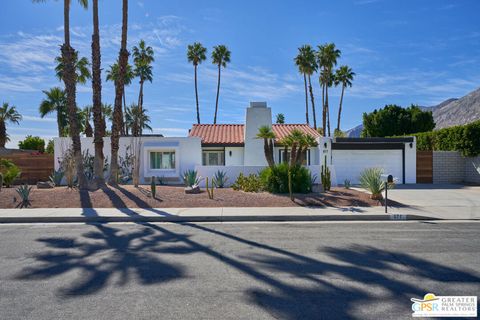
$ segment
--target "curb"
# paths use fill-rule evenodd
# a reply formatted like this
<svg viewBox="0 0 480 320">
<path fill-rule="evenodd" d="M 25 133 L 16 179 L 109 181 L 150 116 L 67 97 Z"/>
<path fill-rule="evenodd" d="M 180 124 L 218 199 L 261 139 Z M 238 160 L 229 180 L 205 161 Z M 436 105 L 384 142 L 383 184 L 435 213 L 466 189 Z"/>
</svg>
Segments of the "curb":
<svg viewBox="0 0 480 320">
<path fill-rule="evenodd" d="M 143 223 L 154 222 L 170 222 L 174 223 L 195 222 L 290 222 L 336 221 L 413 221 L 440 220 L 442 219 L 408 214 L 404 215 L 397 214 L 373 215 L 286 215 L 254 216 L 243 215 L 235 216 L 141 216 L 92 216 L 88 217 L 82 216 L 71 216 L 47 217 L 43 216 L 37 217 L 0 217 L 0 224 L 17 223 L 99 223 L 122 222 L 139 222 Z"/>
</svg>

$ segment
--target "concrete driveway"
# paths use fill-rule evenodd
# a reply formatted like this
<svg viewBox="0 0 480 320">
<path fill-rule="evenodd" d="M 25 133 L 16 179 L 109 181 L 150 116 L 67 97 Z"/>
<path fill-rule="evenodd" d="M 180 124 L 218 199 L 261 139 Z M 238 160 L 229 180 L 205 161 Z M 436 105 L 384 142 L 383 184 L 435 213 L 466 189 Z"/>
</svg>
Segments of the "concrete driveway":
<svg viewBox="0 0 480 320">
<path fill-rule="evenodd" d="M 410 207 L 408 208 L 399 208 L 394 210 L 415 212 L 418 214 L 447 219 L 480 219 L 480 186 L 469 186 L 454 184 L 418 184 L 414 185 L 399 185 L 394 189 L 389 191 L 389 198 Z"/>
</svg>

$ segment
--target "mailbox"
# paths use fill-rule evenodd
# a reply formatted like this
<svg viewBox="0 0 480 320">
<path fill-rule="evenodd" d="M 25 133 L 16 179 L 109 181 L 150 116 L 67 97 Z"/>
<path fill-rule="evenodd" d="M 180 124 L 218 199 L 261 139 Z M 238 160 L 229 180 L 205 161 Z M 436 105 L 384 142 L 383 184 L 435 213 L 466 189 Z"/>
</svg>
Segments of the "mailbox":
<svg viewBox="0 0 480 320">
<path fill-rule="evenodd" d="M 385 213 L 388 213 L 388 208 L 387 204 L 388 200 L 388 189 L 389 185 L 391 185 L 398 179 L 394 179 L 393 175 L 389 174 L 390 175 L 384 174 L 382 174 L 381 177 L 384 182 L 385 194 Z"/>
</svg>

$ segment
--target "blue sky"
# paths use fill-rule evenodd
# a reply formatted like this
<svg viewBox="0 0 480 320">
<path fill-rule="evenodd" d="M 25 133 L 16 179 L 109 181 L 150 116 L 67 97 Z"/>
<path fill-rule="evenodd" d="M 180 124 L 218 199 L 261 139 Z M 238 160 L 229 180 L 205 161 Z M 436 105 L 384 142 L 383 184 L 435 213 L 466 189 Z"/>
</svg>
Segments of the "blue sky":
<svg viewBox="0 0 480 320">
<path fill-rule="evenodd" d="M 360 124 L 362 113 L 392 103 L 404 106 L 414 103 L 427 106 L 436 104 L 450 97 L 460 97 L 480 86 L 480 26 L 478 22 L 480 2 L 476 0 L 435 0 L 263 1 L 184 1 L 130 0 L 128 44 L 130 48 L 142 38 L 155 49 L 154 81 L 145 85 L 144 103 L 150 114 L 154 132 L 172 136 L 184 136 L 196 119 L 192 66 L 186 61 L 186 45 L 199 40 L 210 50 L 216 44 L 226 44 L 232 52 L 231 62 L 223 72 L 219 108 L 219 123 L 242 123 L 248 101 L 266 101 L 275 113 L 284 113 L 288 123 L 304 122 L 304 102 L 303 79 L 292 62 L 298 47 L 304 44 L 316 45 L 333 41 L 342 52 L 339 64 L 348 64 L 357 74 L 352 87 L 345 94 L 342 130 Z M 38 106 L 43 97 L 42 91 L 62 84 L 53 76 L 54 59 L 62 42 L 62 1 L 48 1 L 42 4 L 34 4 L 29 1 L 10 0 L 2 2 L 0 38 L 0 99 L 16 106 L 25 117 L 20 126 L 8 126 L 14 147 L 27 133 L 47 138 L 56 135 L 55 115 L 41 120 L 38 115 Z M 102 66 L 105 70 L 116 58 L 119 49 L 121 14 L 120 1 L 100 0 Z M 208 58 L 199 68 L 199 91 L 202 122 L 212 123 L 216 88 L 216 69 Z M 73 46 L 90 59 L 91 13 L 80 8 L 76 1 L 72 0 L 71 22 Z M 91 104 L 91 84 L 78 87 L 78 106 Z M 103 83 L 103 102 L 113 103 L 114 84 Z M 331 92 L 331 116 L 336 119 L 340 89 Z M 127 88 L 127 102 L 136 102 L 139 87 L 136 83 Z M 321 98 L 318 80 L 314 77 L 314 91 L 318 105 Z"/>
</svg>

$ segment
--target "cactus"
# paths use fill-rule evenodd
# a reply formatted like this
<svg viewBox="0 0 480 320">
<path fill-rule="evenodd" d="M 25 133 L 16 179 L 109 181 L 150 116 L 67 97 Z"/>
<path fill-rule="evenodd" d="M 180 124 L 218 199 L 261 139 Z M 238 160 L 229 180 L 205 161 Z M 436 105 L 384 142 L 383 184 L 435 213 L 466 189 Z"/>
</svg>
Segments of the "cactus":
<svg viewBox="0 0 480 320">
<path fill-rule="evenodd" d="M 4 179 L 3 178 L 3 173 L 0 172 L 0 191 L 1 191 L 3 184 Z"/>
<path fill-rule="evenodd" d="M 206 181 L 206 188 L 209 199 L 213 199 L 214 197 L 214 184 L 212 180 L 211 188 L 209 188 L 209 180 L 207 176 Z"/>
<path fill-rule="evenodd" d="M 150 184 L 152 198 L 156 199 L 156 177 L 153 177 L 152 175 L 151 180 L 151 186 Z"/>
<path fill-rule="evenodd" d="M 325 158 L 324 165 L 322 165 L 321 170 L 321 182 L 324 189 L 324 191 L 329 191 L 331 188 L 331 174 L 330 170 L 327 165 L 327 158 L 325 155 Z"/>
<path fill-rule="evenodd" d="M 16 189 L 16 190 L 19 195 L 21 199 L 21 200 L 16 207 L 19 208 L 28 208 L 28 206 L 31 206 L 31 201 L 30 203 L 29 197 L 32 187 L 28 187 L 28 185 L 24 184 Z"/>
</svg>

